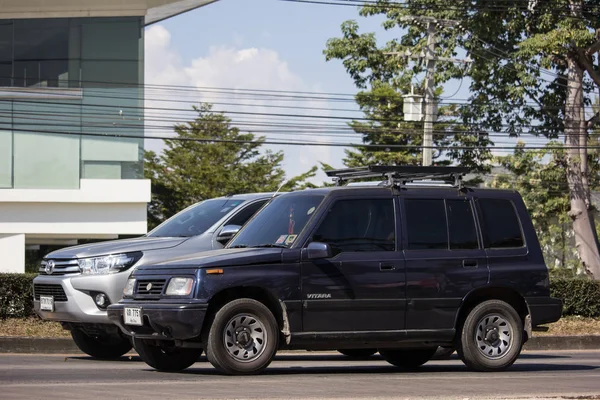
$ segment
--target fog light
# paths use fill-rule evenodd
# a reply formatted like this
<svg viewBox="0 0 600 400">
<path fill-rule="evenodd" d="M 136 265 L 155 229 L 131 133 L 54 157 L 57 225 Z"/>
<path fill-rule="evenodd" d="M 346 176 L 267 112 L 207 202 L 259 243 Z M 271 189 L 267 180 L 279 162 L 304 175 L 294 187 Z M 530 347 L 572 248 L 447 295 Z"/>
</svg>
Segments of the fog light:
<svg viewBox="0 0 600 400">
<path fill-rule="evenodd" d="M 95 302 L 99 308 L 100 307 L 103 308 L 107 306 L 108 302 L 108 300 L 105 294 L 101 293 L 100 293 L 95 296 Z"/>
</svg>

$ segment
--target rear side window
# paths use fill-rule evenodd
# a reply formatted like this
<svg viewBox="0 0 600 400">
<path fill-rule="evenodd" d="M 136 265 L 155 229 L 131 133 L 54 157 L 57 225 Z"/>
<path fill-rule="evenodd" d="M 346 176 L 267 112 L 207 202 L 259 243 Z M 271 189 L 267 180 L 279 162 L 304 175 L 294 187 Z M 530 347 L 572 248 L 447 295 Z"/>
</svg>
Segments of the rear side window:
<svg viewBox="0 0 600 400">
<path fill-rule="evenodd" d="M 416 199 L 405 199 L 405 203 L 407 230 L 408 250 L 448 249 L 448 234 L 445 209 L 444 200 Z"/>
<path fill-rule="evenodd" d="M 479 248 L 475 223 L 470 201 L 466 200 L 446 200 L 447 209 L 448 225 L 450 240 L 450 249 L 454 250 L 477 249 Z"/>
<path fill-rule="evenodd" d="M 491 248 L 516 248 L 524 246 L 524 241 L 519 220 L 512 202 L 508 200 L 498 199 L 479 199 L 479 201 L 482 216 L 486 241 L 486 247 Z"/>
</svg>

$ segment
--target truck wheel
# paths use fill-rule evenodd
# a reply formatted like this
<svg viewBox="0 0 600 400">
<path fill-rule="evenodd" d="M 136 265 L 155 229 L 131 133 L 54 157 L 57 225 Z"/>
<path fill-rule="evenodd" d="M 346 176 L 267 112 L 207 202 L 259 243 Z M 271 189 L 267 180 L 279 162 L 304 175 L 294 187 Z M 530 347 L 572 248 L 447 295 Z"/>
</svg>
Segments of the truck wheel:
<svg viewBox="0 0 600 400">
<path fill-rule="evenodd" d="M 194 364 L 198 359 L 202 353 L 203 349 L 193 348 L 188 348 L 174 347 L 168 342 L 162 343 L 162 345 L 156 345 L 157 341 L 140 339 L 134 339 L 134 347 L 142 360 L 152 367 L 160 371 L 171 372 L 175 372 L 183 370 Z"/>
<path fill-rule="evenodd" d="M 279 335 L 277 321 L 269 309 L 264 305 L 256 300 L 244 298 L 232 301 L 223 306 L 216 314 L 208 335 L 206 354 L 210 363 L 221 372 L 232 375 L 240 375 L 257 374 L 263 371 L 272 361 L 278 348 Z"/>
<path fill-rule="evenodd" d="M 132 346 L 130 340 L 119 335 L 110 334 L 94 335 L 95 336 L 90 335 L 78 328 L 73 328 L 71 331 L 71 335 L 78 348 L 85 353 L 97 359 L 109 360 L 118 358 L 131 350 Z"/>
<path fill-rule="evenodd" d="M 365 359 L 371 356 L 376 353 L 377 353 L 377 349 L 342 349 L 338 350 L 338 352 L 344 355 L 354 359 Z"/>
<path fill-rule="evenodd" d="M 379 351 L 383 358 L 389 363 L 398 367 L 409 369 L 414 369 L 424 364 L 432 358 L 436 351 L 437 347 L 431 348 L 420 348 L 414 349 L 410 348 L 404 349 L 382 349 Z"/>
<path fill-rule="evenodd" d="M 523 336 L 523 322 L 513 307 L 504 301 L 496 300 L 488 300 L 477 305 L 468 315 L 461 329 L 457 351 L 461 359 L 470 369 L 478 371 L 501 371 L 511 366 L 516 360 L 521 352 Z"/>
</svg>

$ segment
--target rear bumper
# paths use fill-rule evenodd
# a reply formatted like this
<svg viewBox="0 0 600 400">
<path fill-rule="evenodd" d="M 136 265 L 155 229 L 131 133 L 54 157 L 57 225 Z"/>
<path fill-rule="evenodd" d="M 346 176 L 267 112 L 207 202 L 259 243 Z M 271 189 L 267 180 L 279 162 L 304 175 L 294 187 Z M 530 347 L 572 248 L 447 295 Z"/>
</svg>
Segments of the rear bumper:
<svg viewBox="0 0 600 400">
<path fill-rule="evenodd" d="M 140 339 L 175 340 L 187 340 L 199 337 L 202 330 L 203 322 L 207 312 L 208 304 L 204 303 L 182 304 L 161 304 L 141 302 L 133 302 L 131 303 L 120 303 L 112 305 L 108 307 L 108 316 L 111 321 L 119 327 L 124 334 Z M 139 326 L 125 325 L 123 315 L 125 307 L 136 308 L 140 308 L 142 316 L 143 326 Z"/>
<path fill-rule="evenodd" d="M 563 303 L 561 299 L 549 297 L 528 297 L 526 301 L 530 311 L 532 326 L 535 327 L 539 325 L 555 322 L 561 318 L 562 314 Z"/>
</svg>

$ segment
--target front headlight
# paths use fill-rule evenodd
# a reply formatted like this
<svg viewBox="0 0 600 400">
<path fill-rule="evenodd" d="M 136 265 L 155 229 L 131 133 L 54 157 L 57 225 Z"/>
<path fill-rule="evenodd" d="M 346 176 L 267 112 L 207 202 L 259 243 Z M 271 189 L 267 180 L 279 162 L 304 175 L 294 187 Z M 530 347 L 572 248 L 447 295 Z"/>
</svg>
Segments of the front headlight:
<svg viewBox="0 0 600 400">
<path fill-rule="evenodd" d="M 116 273 L 124 271 L 131 267 L 141 258 L 142 254 L 141 252 L 136 252 L 134 253 L 128 253 L 87 258 L 78 259 L 78 264 L 82 274 L 90 275 Z"/>
<path fill-rule="evenodd" d="M 133 294 L 134 289 L 136 280 L 132 278 L 129 278 L 123 291 L 123 295 L 126 296 L 132 296 Z"/>
<path fill-rule="evenodd" d="M 192 278 L 179 277 L 175 277 L 170 279 L 167 289 L 165 293 L 168 296 L 186 296 L 190 294 L 193 287 L 194 279 Z"/>
</svg>

